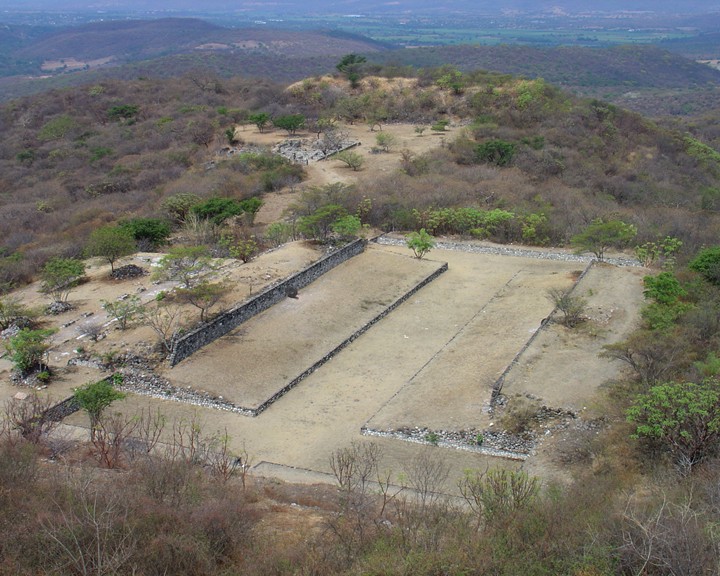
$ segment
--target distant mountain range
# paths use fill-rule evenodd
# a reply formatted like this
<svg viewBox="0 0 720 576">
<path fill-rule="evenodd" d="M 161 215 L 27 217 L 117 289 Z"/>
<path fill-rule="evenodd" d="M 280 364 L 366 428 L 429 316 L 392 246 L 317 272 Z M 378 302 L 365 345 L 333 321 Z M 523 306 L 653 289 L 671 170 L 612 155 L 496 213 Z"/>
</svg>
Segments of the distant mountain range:
<svg viewBox="0 0 720 576">
<path fill-rule="evenodd" d="M 198 12 L 199 10 L 208 11 L 240 12 L 278 14 L 346 13 L 375 13 L 422 12 L 429 13 L 460 12 L 488 14 L 501 14 L 509 11 L 536 12 L 559 12 L 574 13 L 591 11 L 610 12 L 644 11 L 674 13 L 720 12 L 720 2 L 716 0 L 687 0 L 680 2 L 673 0 L 639 0 L 635 1 L 611 0 L 508 0 L 501 2 L 482 0 L 362 0 L 279 0 L 236 1 L 206 0 L 200 7 L 195 0 L 156 0 L 149 5 L 145 0 L 103 0 L 97 1 L 75 0 L 10 0 L 4 4 L 6 10 L 100 10 L 146 12 L 151 9 L 155 11 L 169 10 Z"/>
</svg>

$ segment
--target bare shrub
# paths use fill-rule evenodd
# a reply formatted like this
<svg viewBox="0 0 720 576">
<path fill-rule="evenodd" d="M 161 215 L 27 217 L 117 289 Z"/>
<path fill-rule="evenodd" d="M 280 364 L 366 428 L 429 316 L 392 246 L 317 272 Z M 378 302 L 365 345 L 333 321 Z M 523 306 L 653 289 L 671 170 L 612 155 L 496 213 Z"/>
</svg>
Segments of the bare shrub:
<svg viewBox="0 0 720 576">
<path fill-rule="evenodd" d="M 394 508 L 396 520 L 400 529 L 401 545 L 404 550 L 420 549 L 433 552 L 438 550 L 457 513 L 446 493 L 444 492 L 450 469 L 438 448 L 427 448 L 418 454 L 404 465 L 403 479 L 408 490 L 402 497 L 396 499 Z"/>
<path fill-rule="evenodd" d="M 212 222 L 211 220 L 202 218 L 193 212 L 189 212 L 185 217 L 181 230 L 181 235 L 187 239 L 188 243 L 194 246 L 213 245 L 219 241 L 221 234 L 220 227 Z"/>
<path fill-rule="evenodd" d="M 12 441 L 12 436 L 16 433 L 26 440 L 34 444 L 38 444 L 49 435 L 52 430 L 57 426 L 57 422 L 47 417 L 46 412 L 54 404 L 49 396 L 41 396 L 36 393 L 32 393 L 24 399 L 11 398 L 6 401 L 5 406 L 3 423 L 5 424 L 5 431 L 0 436 L 5 436 L 5 440 Z"/>
<path fill-rule="evenodd" d="M 5 491 L 16 489 L 27 490 L 37 480 L 38 470 L 38 454 L 37 447 L 27 442 L 15 443 L 10 441 L 6 438 L 0 438 L 0 502 L 2 502 Z"/>
<path fill-rule="evenodd" d="M 60 493 L 53 499 L 40 519 L 40 535 L 46 543 L 42 550 L 44 568 L 52 572 L 69 571 L 83 576 L 116 574 L 125 568 L 137 547 L 133 524 L 128 521 L 131 502 L 123 493 L 114 491 L 85 477 L 69 475 L 67 480 L 60 485 L 65 489 L 65 494 Z"/>
<path fill-rule="evenodd" d="M 548 299 L 563 316 L 562 320 L 562 324 L 569 328 L 575 327 L 585 319 L 585 312 L 587 305 L 587 301 L 581 297 L 572 295 L 567 291 L 557 288 L 553 288 L 548 290 L 546 295 Z"/>
<path fill-rule="evenodd" d="M 716 569 L 720 557 L 707 524 L 707 519 L 693 505 L 692 498 L 688 497 L 677 503 L 669 501 L 664 493 L 654 498 L 644 501 L 640 498 L 630 496 L 620 519 L 620 530 L 622 541 L 620 549 L 620 567 L 623 573 L 642 574 L 650 576 L 672 574 L 688 576 L 698 576 L 711 573 Z"/>
<path fill-rule="evenodd" d="M 339 512 L 330 522 L 330 527 L 347 555 L 351 556 L 364 546 L 369 536 L 368 532 L 373 526 L 372 521 L 375 508 L 375 499 L 372 493 L 371 486 L 378 476 L 378 469 L 381 451 L 377 444 L 353 442 L 349 447 L 339 449 L 331 454 L 329 463 L 339 489 Z"/>
<path fill-rule="evenodd" d="M 477 517 L 478 528 L 484 523 L 500 522 L 505 521 L 519 511 L 532 505 L 538 495 L 540 486 L 538 477 L 530 477 L 525 471 L 516 471 L 496 468 L 492 470 L 478 471 L 467 471 L 459 484 L 459 489 L 463 497 Z"/>
<path fill-rule="evenodd" d="M 501 419 L 502 428 L 513 434 L 522 435 L 526 434 L 532 431 L 535 424 L 539 409 L 538 404 L 527 400 L 523 397 L 518 397 L 509 402 Z"/>
<path fill-rule="evenodd" d="M 90 341 L 95 342 L 102 338 L 103 332 L 103 328 L 102 324 L 96 321 L 87 321 L 76 327 L 76 331 L 80 337 L 87 337 Z"/>
<path fill-rule="evenodd" d="M 182 318 L 180 307 L 173 305 L 163 305 L 159 304 L 155 306 L 146 306 L 141 319 L 157 334 L 159 344 L 165 354 L 171 353 L 175 335 L 180 327 Z"/>
<path fill-rule="evenodd" d="M 128 417 L 120 413 L 102 415 L 95 426 L 95 432 L 91 439 L 95 455 L 101 465 L 109 469 L 120 467 L 126 452 L 126 443 L 137 427 L 137 420 L 132 417 Z"/>
<path fill-rule="evenodd" d="M 248 471 L 252 464 L 252 459 L 244 445 L 238 452 L 231 450 L 230 445 L 230 437 L 225 428 L 224 432 L 213 435 L 208 441 L 209 446 L 207 453 L 207 466 L 212 476 L 223 483 L 227 483 L 231 479 L 237 475 L 240 479 L 244 490 L 246 487 L 246 480 Z"/>
<path fill-rule="evenodd" d="M 140 456 L 150 456 L 158 445 L 166 425 L 166 417 L 161 413 L 158 407 L 154 412 L 149 406 L 147 409 L 143 408 L 140 414 L 136 419 L 136 424 L 133 437 L 127 441 L 130 458 L 136 458 Z"/>
</svg>

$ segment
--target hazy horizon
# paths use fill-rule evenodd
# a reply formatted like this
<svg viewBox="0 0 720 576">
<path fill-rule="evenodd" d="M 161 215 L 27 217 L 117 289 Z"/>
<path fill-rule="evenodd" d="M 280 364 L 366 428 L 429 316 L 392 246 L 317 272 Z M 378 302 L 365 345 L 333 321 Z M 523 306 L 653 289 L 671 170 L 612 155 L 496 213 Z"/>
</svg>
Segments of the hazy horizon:
<svg viewBox="0 0 720 576">
<path fill-rule="evenodd" d="M 619 0 L 511 0 L 499 3 L 488 0 L 343 0 L 339 1 L 325 0 L 229 1 L 208 0 L 200 5 L 194 0 L 157 0 L 150 5 L 144 0 L 2 0 L 0 4 L 0 9 L 4 12 L 47 10 L 55 12 L 72 11 L 93 11 L 132 12 L 145 13 L 162 11 L 175 12 L 195 12 L 260 13 L 291 14 L 327 12 L 338 14 L 381 12 L 441 12 L 445 11 L 490 14 L 499 14 L 517 11 L 529 13 L 542 12 L 565 13 L 569 14 L 585 12 L 620 12 L 695 13 L 720 12 L 720 0 L 688 0 L 679 4 L 673 0 L 642 0 L 631 2 Z"/>
</svg>

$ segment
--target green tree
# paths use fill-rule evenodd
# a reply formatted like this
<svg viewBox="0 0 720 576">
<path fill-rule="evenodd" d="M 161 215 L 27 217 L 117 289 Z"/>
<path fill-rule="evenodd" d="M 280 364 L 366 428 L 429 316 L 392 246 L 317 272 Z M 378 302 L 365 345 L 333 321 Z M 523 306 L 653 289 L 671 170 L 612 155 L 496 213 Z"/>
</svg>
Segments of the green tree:
<svg viewBox="0 0 720 576">
<path fill-rule="evenodd" d="M 413 252 L 416 258 L 420 259 L 430 251 L 435 246 L 435 242 L 432 236 L 423 228 L 419 231 L 413 232 L 406 236 L 406 244 Z"/>
<path fill-rule="evenodd" d="M 709 282 L 713 284 L 720 285 L 720 246 L 715 246 L 700 250 L 697 254 L 688 264 L 688 268 L 700 274 Z"/>
<path fill-rule="evenodd" d="M 364 159 L 362 155 L 358 153 L 349 150 L 345 150 L 336 154 L 335 158 L 345 164 L 354 171 L 358 171 L 362 167 L 364 163 Z"/>
<path fill-rule="evenodd" d="M 599 218 L 592 221 L 584 231 L 576 235 L 571 238 L 571 243 L 579 253 L 590 251 L 596 256 L 598 260 L 603 261 L 606 250 L 611 247 L 622 248 L 626 246 L 634 239 L 637 234 L 637 230 L 635 226 L 619 220 L 604 220 Z"/>
<path fill-rule="evenodd" d="M 55 331 L 51 329 L 43 329 L 37 330 L 23 329 L 9 339 L 6 345 L 8 351 L 10 355 L 10 359 L 21 374 L 27 374 L 35 370 L 42 370 L 47 367 L 46 358 L 48 350 L 50 346 L 48 339 Z"/>
<path fill-rule="evenodd" d="M 259 248 L 255 236 L 244 237 L 231 234 L 223 234 L 220 240 L 220 244 L 226 247 L 231 257 L 238 259 L 245 263 L 249 262 L 257 253 Z"/>
<path fill-rule="evenodd" d="M 189 289 L 201 281 L 202 276 L 214 268 L 209 251 L 206 246 L 180 246 L 170 250 L 160 261 L 155 275 L 161 279 L 179 281 L 184 289 Z"/>
<path fill-rule="evenodd" d="M 480 162 L 485 162 L 495 164 L 498 166 L 507 166 L 512 160 L 514 156 L 516 147 L 514 143 L 496 139 L 487 142 L 478 144 L 475 148 L 475 153 L 476 159 Z"/>
<path fill-rule="evenodd" d="M 181 288 L 176 290 L 176 294 L 179 299 L 192 305 L 200 310 L 200 322 L 204 322 L 206 318 L 206 314 L 212 306 L 214 306 L 223 296 L 229 292 L 230 286 L 224 283 L 212 283 L 204 280 L 189 288 Z"/>
<path fill-rule="evenodd" d="M 379 132 L 376 136 L 376 142 L 378 146 L 385 152 L 389 152 L 391 148 L 397 145 L 398 139 L 394 134 L 386 132 Z"/>
<path fill-rule="evenodd" d="M 201 202 L 201 198 L 194 194 L 185 192 L 172 195 L 164 199 L 162 204 L 163 208 L 171 218 L 178 223 L 183 223 L 193 207 Z"/>
<path fill-rule="evenodd" d="M 127 395 L 115 389 L 112 383 L 107 378 L 93 383 L 89 383 L 81 387 L 74 389 L 74 397 L 81 409 L 85 411 L 88 415 L 90 423 L 90 428 L 91 440 L 94 440 L 103 413 L 114 401 L 124 399 Z M 116 381 L 115 376 L 112 381 Z"/>
<path fill-rule="evenodd" d="M 660 273 L 655 276 L 646 276 L 643 278 L 645 298 L 652 299 L 661 304 L 673 304 L 688 294 L 683 288 L 677 278 L 670 272 L 665 271 Z"/>
<path fill-rule="evenodd" d="M 32 311 L 27 308 L 17 297 L 11 296 L 7 296 L 3 297 L 0 297 L 0 330 L 4 330 L 8 328 L 20 318 L 27 317 L 32 315 Z"/>
<path fill-rule="evenodd" d="M 688 472 L 697 464 L 717 453 L 720 439 L 720 382 L 714 378 L 708 378 L 701 383 L 685 382 L 669 382 L 653 386 L 648 393 L 638 395 L 633 404 L 627 411 L 627 419 L 636 425 L 634 437 L 645 439 L 655 446 L 667 450 L 681 469 Z"/>
<path fill-rule="evenodd" d="M 114 106 L 108 109 L 107 115 L 110 120 L 117 121 L 124 120 L 126 121 L 135 118 L 140 112 L 139 106 L 126 104 L 124 105 L 120 105 Z"/>
<path fill-rule="evenodd" d="M 70 291 L 74 288 L 85 273 L 85 265 L 82 261 L 72 258 L 53 258 L 45 264 L 41 274 L 42 281 L 41 292 L 48 294 L 57 302 L 65 302 L 69 295 Z"/>
<path fill-rule="evenodd" d="M 360 218 L 355 215 L 346 215 L 336 220 L 331 226 L 333 232 L 343 238 L 351 238 L 358 235 L 358 234 L 362 228 L 362 224 Z"/>
<path fill-rule="evenodd" d="M 357 87 L 361 78 L 363 64 L 365 64 L 367 60 L 364 56 L 353 54 L 346 54 L 336 66 L 337 70 L 346 76 L 353 88 Z"/>
<path fill-rule="evenodd" d="M 305 237 L 321 240 L 325 240 L 329 234 L 335 222 L 347 215 L 347 211 L 342 206 L 335 204 L 327 204 L 319 208 L 309 215 L 299 219 L 298 223 L 299 229 Z"/>
<path fill-rule="evenodd" d="M 286 130 L 289 135 L 293 135 L 299 129 L 305 125 L 306 119 L 304 115 L 300 114 L 290 114 L 277 117 L 278 118 L 273 119 L 273 123 L 275 127 Z"/>
<path fill-rule="evenodd" d="M 139 297 L 135 295 L 131 295 L 124 299 L 113 302 L 102 301 L 103 307 L 110 317 L 116 320 L 120 329 L 124 331 L 135 318 L 142 316 L 144 312 L 144 308 Z"/>
<path fill-rule="evenodd" d="M 129 220 L 120 222 L 120 227 L 129 230 L 132 234 L 135 241 L 141 245 L 145 245 L 149 248 L 154 249 L 166 243 L 171 233 L 171 228 L 167 221 L 157 218 L 134 218 Z"/>
<path fill-rule="evenodd" d="M 644 297 L 653 301 L 642 309 L 641 314 L 652 330 L 667 330 L 675 326 L 678 318 L 694 305 L 680 300 L 688 295 L 672 272 L 665 271 L 653 276 L 645 276 L 643 282 L 645 287 Z"/>
<path fill-rule="evenodd" d="M 682 247 L 683 242 L 677 238 L 669 236 L 656 241 L 648 242 L 635 247 L 635 254 L 637 258 L 645 267 L 649 267 L 660 261 L 664 269 L 670 270 L 674 267 L 675 261 L 675 253 Z"/>
<path fill-rule="evenodd" d="M 239 215 L 244 213 L 255 214 L 262 205 L 262 201 L 256 197 L 248 198 L 240 201 L 232 198 L 215 197 L 199 203 L 190 208 L 192 212 L 202 219 L 209 220 L 218 225 L 233 216 Z"/>
<path fill-rule="evenodd" d="M 443 89 L 452 91 L 454 94 L 458 95 L 462 94 L 465 90 L 467 82 L 463 74 L 458 69 L 452 69 L 440 77 L 436 82 L 439 87 Z"/>
<path fill-rule="evenodd" d="M 248 115 L 248 121 L 253 124 L 258 128 L 258 131 L 262 133 L 269 122 L 271 118 L 269 113 L 263 112 L 259 112 Z"/>
<path fill-rule="evenodd" d="M 111 266 L 111 272 L 114 271 L 114 264 L 118 259 L 131 254 L 136 251 L 136 243 L 131 231 L 125 228 L 118 226 L 105 226 L 92 231 L 86 247 L 86 252 L 89 257 L 99 257 L 108 261 Z"/>
</svg>

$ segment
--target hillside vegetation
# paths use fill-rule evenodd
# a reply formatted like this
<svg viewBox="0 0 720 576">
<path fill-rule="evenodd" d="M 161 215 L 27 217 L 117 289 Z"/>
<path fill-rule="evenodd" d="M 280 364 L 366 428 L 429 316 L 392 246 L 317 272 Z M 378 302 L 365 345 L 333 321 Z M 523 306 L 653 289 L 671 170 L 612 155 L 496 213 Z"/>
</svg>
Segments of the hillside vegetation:
<svg viewBox="0 0 720 576">
<path fill-rule="evenodd" d="M 675 120 L 663 126 L 603 101 L 576 98 L 545 81 L 487 72 L 464 72 L 447 65 L 410 76 L 403 67 L 378 71 L 358 57 L 344 59 L 338 76 L 310 77 L 290 86 L 193 70 L 179 79 L 108 80 L 15 100 L 0 109 L 0 285 L 5 292 L 42 273 L 43 291 L 62 301 L 85 273 L 82 261 L 54 257 L 104 256 L 111 267 L 140 240 L 151 248 L 174 239 L 176 244 L 158 268 L 187 285 L 173 296 L 161 291 L 151 304 L 156 311 L 183 294 L 194 297 L 202 319 L 222 287 L 195 280 L 221 251 L 243 261 L 262 247 L 302 236 L 322 244 L 359 235 L 362 226 L 439 235 L 528 244 L 572 246 L 602 258 L 607 247 L 633 246 L 648 268 L 638 331 L 603 349 L 602 356 L 627 368 L 623 377 L 608 383 L 588 412 L 598 417 L 578 416 L 562 443 L 547 447 L 547 459 L 564 471 L 565 484 L 536 478 L 510 466 L 465 472 L 452 499 L 442 492 L 450 474 L 436 436 L 398 471 L 384 470 L 378 446 L 370 441 L 339 448 L 329 458 L 337 489 L 299 488 L 245 477 L 251 454 L 231 450 L 227 431 L 204 430 L 195 419 L 167 421 L 161 413 L 124 414 L 83 405 L 92 425 L 88 442 L 49 435 L 42 395 L 7 402 L 0 426 L 0 574 L 276 574 L 549 575 L 596 576 L 718 573 L 719 553 L 720 328 L 720 157 L 716 117 L 688 125 Z M 306 164 L 294 164 L 253 142 L 261 131 L 276 130 L 296 139 L 343 142 L 348 125 L 363 126 L 363 163 L 347 165 L 347 180 L 305 187 Z M 0 299 L 3 326 L 16 330 L 8 343 L 9 361 L 41 382 L 54 378 L 43 363 L 50 331 L 13 296 Z M 582 297 L 556 302 L 565 315 L 560 328 L 566 343 L 595 338 L 606 326 L 582 313 Z M 518 435 L 539 430 L 546 406 L 533 411 L 516 398 L 497 425 Z M 265 228 L 254 225 L 253 213 L 278 192 L 289 199 L 287 215 Z M 428 153 L 410 153 L 393 138 L 400 122 L 431 145 Z M 106 407 L 124 397 L 105 382 Z M 108 233 L 121 241 L 105 251 L 101 241 Z M 105 309 L 134 305 L 128 294 Z M 108 364 L 139 359 L 107 357 Z M 379 160 L 396 157 L 396 170 Z"/>
</svg>

